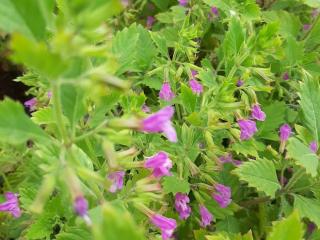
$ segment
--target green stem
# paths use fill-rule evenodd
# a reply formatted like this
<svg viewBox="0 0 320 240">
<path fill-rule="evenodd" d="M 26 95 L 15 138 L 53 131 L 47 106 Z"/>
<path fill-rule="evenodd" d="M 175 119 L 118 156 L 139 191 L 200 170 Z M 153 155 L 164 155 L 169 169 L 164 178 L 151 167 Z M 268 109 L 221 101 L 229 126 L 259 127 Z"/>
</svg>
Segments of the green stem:
<svg viewBox="0 0 320 240">
<path fill-rule="evenodd" d="M 285 187 L 284 190 L 287 191 L 291 189 L 298 180 L 302 177 L 304 173 L 304 169 L 300 168 L 291 178 L 288 183 Z"/>
<path fill-rule="evenodd" d="M 59 85 L 58 83 L 54 83 L 52 88 L 53 108 L 56 122 L 58 129 L 60 133 L 61 138 L 63 139 L 64 143 L 68 143 L 68 136 L 67 131 L 64 124 L 63 119 L 63 115 L 61 106 L 60 93 L 59 89 Z"/>
<path fill-rule="evenodd" d="M 263 237 L 265 234 L 265 227 L 267 222 L 267 218 L 266 209 L 265 203 L 260 203 L 259 206 L 259 225 L 260 239 L 263 239 Z"/>
</svg>

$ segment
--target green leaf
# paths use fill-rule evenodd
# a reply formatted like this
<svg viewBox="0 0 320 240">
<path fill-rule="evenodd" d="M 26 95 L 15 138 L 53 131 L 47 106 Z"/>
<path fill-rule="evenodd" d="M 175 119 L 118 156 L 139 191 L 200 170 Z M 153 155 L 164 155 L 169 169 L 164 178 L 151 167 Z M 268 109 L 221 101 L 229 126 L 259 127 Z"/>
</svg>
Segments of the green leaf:
<svg viewBox="0 0 320 240">
<path fill-rule="evenodd" d="M 263 151 L 265 148 L 264 144 L 255 140 L 251 139 L 252 140 L 236 142 L 232 145 L 232 149 L 238 153 L 238 154 L 240 153 L 244 155 L 245 156 L 252 156 L 259 157 L 258 151 Z"/>
<path fill-rule="evenodd" d="M 105 204 L 100 207 L 98 207 L 90 211 L 90 216 L 93 222 L 93 226 L 92 224 L 94 239 L 97 240 L 106 240 L 104 239 L 113 240 L 125 239 L 136 240 L 144 240 L 143 232 L 141 228 L 136 225 L 134 221 L 129 212 L 117 208 L 109 204 Z"/>
<path fill-rule="evenodd" d="M 272 132 L 276 132 L 273 136 L 273 140 L 278 140 L 278 129 L 281 124 L 285 122 L 285 116 L 286 106 L 284 102 L 273 101 L 272 104 L 268 104 L 266 107 L 262 107 L 262 108 L 266 115 L 266 117 L 265 121 L 257 123 L 258 133 L 257 135 L 259 138 L 270 139 L 270 133 Z"/>
<path fill-rule="evenodd" d="M 222 44 L 223 45 L 223 49 L 225 56 L 232 56 L 236 55 L 239 51 L 241 46 L 244 41 L 245 37 L 243 27 L 242 27 L 240 22 L 235 18 L 232 18 L 231 22 L 230 22 L 228 31 L 225 36 L 224 40 Z"/>
<path fill-rule="evenodd" d="M 0 139 L 4 139 L 6 143 L 17 144 L 25 142 L 29 139 L 36 140 L 40 142 L 44 142 L 49 140 L 49 136 L 38 126 L 34 124 L 31 120 L 25 113 L 23 108 L 20 104 L 9 99 L 6 99 L 0 102 Z"/>
<path fill-rule="evenodd" d="M 241 165 L 236 169 L 233 172 L 237 174 L 240 179 L 247 182 L 249 186 L 254 187 L 259 191 L 261 191 L 271 197 L 275 197 L 276 191 L 280 189 L 280 185 L 277 178 L 276 171 L 274 164 L 270 161 L 265 159 L 260 159 L 246 162 Z"/>
<path fill-rule="evenodd" d="M 11 48 L 14 53 L 12 58 L 15 62 L 23 64 L 33 70 L 40 74 L 46 78 L 54 79 L 67 69 L 67 64 L 62 60 L 61 56 L 50 51 L 49 50 L 45 43 L 37 43 L 24 37 L 21 35 L 13 35 L 11 43 Z"/>
<path fill-rule="evenodd" d="M 319 39 L 320 33 L 320 18 L 318 17 L 315 23 L 314 22 L 312 28 L 310 31 L 307 36 L 305 40 L 305 44 L 307 51 L 311 51 L 314 50 L 318 47 L 319 49 L 320 41 L 320 37 Z"/>
<path fill-rule="evenodd" d="M 163 184 L 162 182 L 163 188 L 165 193 L 171 193 L 175 194 L 179 192 L 183 193 L 187 193 L 190 191 L 190 187 L 188 182 L 186 180 L 177 178 L 178 177 L 172 176 L 166 176 L 168 177 L 164 177 Z"/>
<path fill-rule="evenodd" d="M 87 229 L 78 227 L 67 227 L 66 230 L 62 231 L 57 235 L 56 236 L 56 240 L 90 240 L 92 239 L 92 235 L 91 234 Z"/>
<path fill-rule="evenodd" d="M 78 87 L 77 88 L 72 85 L 64 85 L 62 86 L 61 87 L 61 100 L 63 113 L 68 119 L 72 127 L 73 128 L 74 128 L 76 124 L 77 124 L 81 117 L 83 117 L 86 112 L 85 104 L 84 103 L 84 90 Z"/>
<path fill-rule="evenodd" d="M 308 198 L 298 195 L 294 195 L 294 208 L 297 209 L 301 217 L 309 218 L 312 221 L 319 227 L 320 225 L 320 205 L 319 200 L 315 199 Z"/>
<path fill-rule="evenodd" d="M 317 175 L 318 161 L 318 157 L 306 146 L 297 139 L 295 138 L 291 138 L 288 140 L 287 153 L 288 157 L 292 158 L 292 159 L 296 160 L 296 164 L 300 165 L 300 166 L 304 167 L 307 173 L 314 177 Z"/>
<path fill-rule="evenodd" d="M 197 100 L 197 95 L 194 94 L 191 89 L 184 84 L 181 84 L 181 95 L 180 95 L 183 107 L 187 110 L 188 113 L 191 113 L 195 111 L 196 104 Z"/>
<path fill-rule="evenodd" d="M 29 1 L 21 0 L 1 0 L 0 17 L 0 29 L 10 33 L 18 32 L 28 37 L 40 40 L 44 40 L 46 36 L 47 26 L 50 26 L 52 23 L 53 17 L 52 13 L 55 5 L 55 0 L 27 0 Z"/>
<path fill-rule="evenodd" d="M 169 2 L 171 1 L 167 0 L 151 0 L 158 8 L 162 10 L 166 10 L 169 5 Z"/>
<path fill-rule="evenodd" d="M 300 94 L 299 92 L 300 98 L 300 102 L 301 108 L 303 112 L 305 125 L 318 141 L 320 141 L 320 87 L 318 82 L 315 78 L 314 80 L 310 79 L 305 79 L 303 83 L 301 85 Z"/>
<path fill-rule="evenodd" d="M 116 56 L 119 62 L 120 66 L 118 70 L 118 74 L 124 73 L 129 70 L 138 72 L 148 68 L 152 63 L 153 59 L 157 53 L 157 51 L 154 45 L 149 32 L 144 28 L 140 25 L 132 24 L 129 28 L 125 28 L 121 31 L 117 33 L 112 43 L 112 51 Z"/>
<path fill-rule="evenodd" d="M 36 111 L 32 113 L 32 121 L 39 125 L 42 124 L 48 124 L 55 123 L 54 116 L 52 110 L 52 108 L 48 107 L 43 107 L 45 108 L 41 108 Z"/>
<path fill-rule="evenodd" d="M 300 221 L 299 216 L 297 212 L 293 212 L 289 217 L 280 221 L 275 223 L 272 229 L 272 231 L 269 235 L 267 239 L 268 240 L 299 240 L 303 239 L 304 232 L 302 223 Z"/>
<path fill-rule="evenodd" d="M 320 1 L 318 0 L 303 0 L 304 3 L 309 6 L 313 8 L 320 8 Z"/>
<path fill-rule="evenodd" d="M 304 51 L 302 43 L 297 42 L 297 40 L 292 36 L 288 36 L 287 40 L 287 44 L 285 49 L 286 57 L 286 58 L 288 62 L 291 66 L 294 66 L 297 62 L 302 61 Z"/>
</svg>

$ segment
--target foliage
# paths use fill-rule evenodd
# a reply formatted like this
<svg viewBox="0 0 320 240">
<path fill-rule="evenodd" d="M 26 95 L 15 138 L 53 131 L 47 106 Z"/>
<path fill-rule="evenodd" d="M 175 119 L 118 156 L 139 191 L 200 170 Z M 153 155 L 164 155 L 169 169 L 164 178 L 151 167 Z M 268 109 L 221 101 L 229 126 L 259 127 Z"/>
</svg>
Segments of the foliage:
<svg viewBox="0 0 320 240">
<path fill-rule="evenodd" d="M 168 238 L 206 240 L 301 239 L 318 239 L 320 230 L 311 228 L 320 224 L 319 158 L 320 124 L 320 36 L 319 2 L 314 0 L 295 1 L 211 0 L 90 0 L 3 0 L 0 9 L 1 56 L 20 66 L 24 73 L 15 80 L 29 86 L 26 95 L 33 97 L 30 102 L 20 103 L 6 97 L 0 103 L 0 239 L 93 239 L 155 239 Z M 6 192 L 17 193 L 21 216 L 14 219 L 12 205 L 6 204 Z M 154 218 L 160 215 L 169 218 L 161 226 Z M 290 125 L 292 132 L 283 132 L 282 124 Z M 202 205 L 206 207 L 207 219 L 203 219 L 204 211 L 198 208 Z M 181 217 L 181 211 L 188 211 L 187 217 Z M 249 120 L 243 127 L 238 120 Z M 179 195 L 188 199 L 178 203 Z M 152 162 L 159 152 L 162 158 Z"/>
</svg>

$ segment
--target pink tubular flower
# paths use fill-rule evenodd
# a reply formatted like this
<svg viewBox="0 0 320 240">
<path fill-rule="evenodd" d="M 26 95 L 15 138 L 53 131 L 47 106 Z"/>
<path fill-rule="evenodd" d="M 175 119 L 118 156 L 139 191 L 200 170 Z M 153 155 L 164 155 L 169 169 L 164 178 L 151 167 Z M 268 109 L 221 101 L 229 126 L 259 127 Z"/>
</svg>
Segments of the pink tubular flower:
<svg viewBox="0 0 320 240">
<path fill-rule="evenodd" d="M 188 0 L 178 0 L 179 4 L 179 5 L 184 6 L 186 6 L 188 4 Z"/>
<path fill-rule="evenodd" d="M 285 124 L 281 126 L 280 129 L 280 138 L 281 142 L 283 142 L 287 141 L 290 136 L 292 132 L 291 131 L 291 127 L 287 124 Z"/>
<path fill-rule="evenodd" d="M 179 214 L 180 219 L 186 219 L 190 216 L 191 210 L 190 206 L 188 206 L 188 204 L 190 201 L 188 195 L 181 193 L 177 193 L 175 196 L 175 208 L 176 210 Z"/>
<path fill-rule="evenodd" d="M 241 132 L 240 137 L 241 140 L 245 140 L 249 139 L 257 132 L 256 123 L 254 121 L 250 120 L 249 120 L 241 119 L 243 120 L 238 120 L 238 124 L 240 128 Z"/>
<path fill-rule="evenodd" d="M 47 96 L 50 100 L 52 96 L 52 92 L 50 91 L 47 92 Z"/>
<path fill-rule="evenodd" d="M 12 216 L 16 218 L 19 218 L 21 215 L 21 210 L 19 206 L 19 202 L 18 199 L 17 194 L 10 192 L 6 192 L 5 194 L 6 202 L 1 203 L 0 206 L 0 211 L 2 212 L 6 212 L 11 213 Z"/>
<path fill-rule="evenodd" d="M 213 219 L 213 216 L 212 215 L 204 205 L 199 205 L 199 207 L 201 218 L 201 226 L 204 227 L 209 226 Z"/>
<path fill-rule="evenodd" d="M 193 79 L 191 79 L 190 81 L 189 79 L 189 84 L 193 93 L 198 94 L 198 95 L 203 92 L 203 87 L 197 80 Z"/>
<path fill-rule="evenodd" d="M 177 142 L 177 139 L 176 132 L 170 121 L 174 113 L 174 109 L 172 106 L 168 106 L 166 107 L 165 107 L 159 111 L 151 115 L 143 120 L 141 130 L 147 132 L 155 133 L 159 132 L 163 132 L 166 137 L 167 137 L 169 141 L 173 142 Z"/>
<path fill-rule="evenodd" d="M 233 162 L 233 159 L 231 154 L 230 153 L 223 156 L 220 156 L 219 158 L 220 162 L 224 163 Z"/>
<path fill-rule="evenodd" d="M 163 176 L 167 176 L 171 175 L 170 170 L 172 167 L 172 162 L 167 155 L 168 154 L 162 151 L 147 159 L 144 164 L 144 167 L 149 169 L 153 169 L 153 176 L 159 178 Z"/>
<path fill-rule="evenodd" d="M 108 179 L 111 180 L 112 184 L 109 189 L 110 190 L 108 191 L 113 193 L 117 191 L 117 190 L 121 190 L 123 187 L 123 180 L 125 173 L 124 171 L 115 171 L 117 172 L 113 172 L 108 175 Z"/>
<path fill-rule="evenodd" d="M 155 214 L 150 217 L 150 221 L 157 227 L 161 230 L 162 234 L 162 239 L 165 240 L 169 239 L 172 237 L 173 233 L 177 226 L 177 224 L 175 220 L 173 219 L 167 218 L 159 214 Z"/>
<path fill-rule="evenodd" d="M 74 201 L 74 205 L 73 205 L 75 213 L 81 217 L 83 217 L 87 215 L 88 207 L 88 203 L 86 199 L 82 196 L 77 196 L 79 197 L 76 197 Z"/>
<path fill-rule="evenodd" d="M 304 24 L 303 26 L 303 30 L 306 31 L 308 31 L 311 27 L 311 25 L 309 24 Z"/>
<path fill-rule="evenodd" d="M 266 117 L 266 114 L 263 112 L 258 104 L 256 104 L 252 107 L 251 112 L 251 116 L 252 118 L 257 120 L 260 121 L 264 121 Z"/>
<path fill-rule="evenodd" d="M 147 19 L 146 25 L 148 29 L 149 28 L 150 29 L 152 27 L 155 20 L 156 19 L 152 16 L 148 16 Z"/>
<path fill-rule="evenodd" d="M 211 11 L 214 15 L 218 16 L 219 15 L 219 11 L 218 11 L 217 7 L 213 6 L 212 8 L 211 6 Z"/>
<path fill-rule="evenodd" d="M 194 77 L 199 73 L 195 70 L 191 70 L 192 78 L 196 78 Z"/>
<path fill-rule="evenodd" d="M 318 149 L 318 145 L 316 141 L 312 141 L 309 146 L 310 150 L 314 153 L 317 153 Z"/>
<path fill-rule="evenodd" d="M 244 83 L 244 81 L 240 79 L 239 78 L 236 84 L 237 87 L 241 87 Z"/>
<path fill-rule="evenodd" d="M 221 208 L 226 208 L 231 202 L 231 191 L 230 187 L 226 186 L 222 184 L 216 184 L 215 187 L 216 192 L 212 195 L 212 196 L 216 202 L 220 205 Z"/>
<path fill-rule="evenodd" d="M 31 98 L 33 99 L 30 99 L 24 102 L 24 106 L 30 109 L 28 110 L 30 111 L 35 111 L 37 102 L 37 99 L 35 98 Z"/>
<path fill-rule="evenodd" d="M 160 99 L 167 101 L 171 101 L 175 96 L 171 89 L 170 84 L 168 82 L 164 82 L 160 91 L 159 94 Z"/>
<path fill-rule="evenodd" d="M 290 77 L 288 72 L 286 72 L 284 73 L 282 78 L 284 79 L 282 80 L 289 80 Z"/>
</svg>

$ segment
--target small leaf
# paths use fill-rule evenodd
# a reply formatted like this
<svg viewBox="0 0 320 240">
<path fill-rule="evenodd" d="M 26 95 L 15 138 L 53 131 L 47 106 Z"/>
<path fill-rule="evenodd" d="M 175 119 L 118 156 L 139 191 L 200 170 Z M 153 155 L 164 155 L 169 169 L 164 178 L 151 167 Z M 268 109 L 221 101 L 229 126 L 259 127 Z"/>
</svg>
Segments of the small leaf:
<svg viewBox="0 0 320 240">
<path fill-rule="evenodd" d="M 264 159 L 259 159 L 252 161 L 246 162 L 241 165 L 236 169 L 233 172 L 237 174 L 241 180 L 248 182 L 248 186 L 255 187 L 259 191 L 261 191 L 271 197 L 275 196 L 276 191 L 280 189 L 280 185 L 277 179 L 275 166 L 271 161 Z"/>
<path fill-rule="evenodd" d="M 269 235 L 267 239 L 268 240 L 278 240 L 282 239 L 282 240 L 286 239 L 291 240 L 299 240 L 303 239 L 304 232 L 303 231 L 303 226 L 301 222 L 300 221 L 299 216 L 297 212 L 293 212 L 289 217 L 280 221 L 275 223 L 272 229 L 272 231 Z"/>
<path fill-rule="evenodd" d="M 308 198 L 298 195 L 294 195 L 294 208 L 297 209 L 301 217 L 305 217 L 310 219 L 312 221 L 319 227 L 320 225 L 320 205 L 319 200 L 315 199 Z"/>
<path fill-rule="evenodd" d="M 306 146 L 297 139 L 295 138 L 290 138 L 288 141 L 287 151 L 288 157 L 292 158 L 292 159 L 296 160 L 296 164 L 300 165 L 300 166 L 304 167 L 307 173 L 314 177 L 317 175 L 318 161 L 318 157 Z"/>
<path fill-rule="evenodd" d="M 187 193 L 190 191 L 190 187 L 188 182 L 186 180 L 180 179 L 174 176 L 167 176 L 166 178 L 165 176 L 163 183 L 162 183 L 164 190 L 165 193 L 171 193 L 175 194 L 179 192 L 183 193 Z"/>
<path fill-rule="evenodd" d="M 182 103 L 184 107 L 190 113 L 194 112 L 195 110 L 197 99 L 197 95 L 194 94 L 190 88 L 183 84 L 181 84 L 181 95 L 180 95 Z"/>
<path fill-rule="evenodd" d="M 33 123 L 30 118 L 26 115 L 22 106 L 18 103 L 8 99 L 8 98 L 0 102 L 0 138 L 11 144 L 17 144 L 22 143 L 30 139 L 36 140 L 40 142 L 48 142 L 49 136 L 38 126 Z"/>
</svg>

